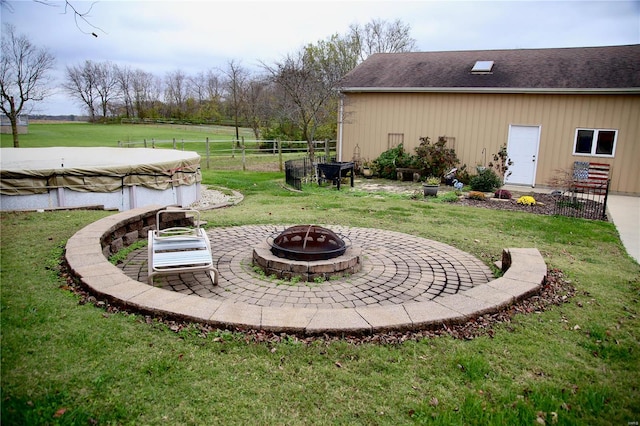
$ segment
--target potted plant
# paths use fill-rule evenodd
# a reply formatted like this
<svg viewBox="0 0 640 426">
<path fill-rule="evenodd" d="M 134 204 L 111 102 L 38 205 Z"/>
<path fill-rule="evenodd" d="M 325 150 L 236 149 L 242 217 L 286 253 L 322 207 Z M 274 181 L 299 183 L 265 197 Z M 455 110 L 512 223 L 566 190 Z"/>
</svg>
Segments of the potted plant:
<svg viewBox="0 0 640 426">
<path fill-rule="evenodd" d="M 425 197 L 428 196 L 437 196 L 437 194 L 441 179 L 437 177 L 431 176 L 430 175 L 423 183 L 423 192 Z"/>
<path fill-rule="evenodd" d="M 371 178 L 373 175 L 373 170 L 370 161 L 367 160 L 363 162 L 362 171 L 363 176 L 366 178 Z"/>
</svg>

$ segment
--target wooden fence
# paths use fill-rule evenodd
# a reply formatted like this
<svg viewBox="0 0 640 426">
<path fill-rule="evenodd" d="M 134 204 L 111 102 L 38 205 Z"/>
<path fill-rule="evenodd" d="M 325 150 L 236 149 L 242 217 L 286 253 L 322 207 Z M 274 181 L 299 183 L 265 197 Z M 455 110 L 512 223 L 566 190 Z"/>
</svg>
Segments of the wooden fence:
<svg viewBox="0 0 640 426">
<path fill-rule="evenodd" d="M 211 161 L 216 157 L 225 157 L 238 158 L 242 164 L 242 169 L 246 171 L 247 157 L 252 156 L 261 156 L 270 155 L 276 157 L 279 164 L 279 170 L 283 172 L 283 156 L 290 156 L 290 154 L 299 154 L 305 156 L 309 156 L 309 144 L 305 141 L 258 140 L 241 138 L 237 139 L 211 139 L 207 137 L 203 140 L 189 140 L 172 138 L 172 140 L 145 139 L 141 141 L 118 141 L 118 147 L 133 148 L 137 147 L 196 151 L 205 158 L 205 166 L 208 170 L 211 166 Z M 314 151 L 317 155 L 335 156 L 336 150 L 336 140 L 313 141 Z"/>
</svg>

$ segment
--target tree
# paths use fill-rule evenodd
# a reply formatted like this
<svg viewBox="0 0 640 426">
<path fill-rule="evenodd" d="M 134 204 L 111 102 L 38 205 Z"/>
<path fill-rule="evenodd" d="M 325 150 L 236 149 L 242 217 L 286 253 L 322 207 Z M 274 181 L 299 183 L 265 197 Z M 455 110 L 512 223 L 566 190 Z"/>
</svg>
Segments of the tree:
<svg viewBox="0 0 640 426">
<path fill-rule="evenodd" d="M 176 70 L 166 74 L 165 81 L 165 100 L 169 109 L 169 116 L 181 119 L 186 118 L 187 102 L 190 92 L 190 86 L 188 77 L 182 70 Z"/>
<path fill-rule="evenodd" d="M 279 96 L 279 106 L 282 112 L 287 115 L 290 120 L 298 124 L 302 132 L 302 137 L 307 141 L 310 160 L 314 162 L 315 158 L 314 140 L 319 126 L 326 121 L 331 114 L 331 108 L 336 109 L 331 101 L 335 99 L 335 93 L 333 89 L 336 79 L 335 69 L 331 67 L 325 50 L 309 45 L 293 55 L 289 55 L 281 62 L 277 62 L 272 66 L 263 64 L 273 81 L 281 90 L 283 96 Z"/>
<path fill-rule="evenodd" d="M 116 65 L 114 67 L 115 77 L 117 81 L 118 88 L 123 104 L 124 116 L 128 118 L 132 117 L 134 113 L 133 106 L 133 85 L 132 81 L 133 77 L 133 73 L 129 66 L 120 67 Z"/>
<path fill-rule="evenodd" d="M 49 81 L 48 72 L 54 67 L 55 59 L 45 48 L 38 48 L 32 44 L 26 36 L 16 34 L 15 29 L 12 25 L 5 25 L 3 29 L 3 35 L 1 43 L 0 74 L 0 96 L 1 102 L 0 109 L 7 117 L 11 123 L 14 147 L 19 147 L 19 141 L 17 124 L 19 116 L 29 101 L 42 101 L 49 93 L 48 85 Z"/>
<path fill-rule="evenodd" d="M 93 123 L 96 119 L 96 111 L 99 95 L 97 89 L 98 84 L 95 64 L 91 60 L 86 60 L 83 65 L 66 66 L 66 79 L 62 86 L 69 96 L 77 100 L 86 108 L 89 115 L 89 120 Z"/>
<path fill-rule="evenodd" d="M 399 20 L 388 22 L 384 20 L 375 19 L 363 26 L 356 24 L 351 24 L 348 36 L 359 51 L 361 61 L 363 61 L 370 55 L 376 53 L 386 53 L 409 52 L 415 49 L 416 40 L 410 37 L 410 26 Z"/>
<path fill-rule="evenodd" d="M 260 139 L 260 130 L 264 123 L 268 122 L 268 115 L 270 111 L 269 104 L 269 84 L 264 78 L 254 77 L 248 80 L 242 94 L 243 101 L 242 110 L 242 115 L 245 121 L 251 128 L 256 139 Z"/>
<path fill-rule="evenodd" d="M 134 115 L 140 119 L 144 119 L 148 117 L 157 116 L 158 111 L 156 107 L 160 103 L 161 83 L 159 79 L 152 74 L 138 69 L 132 73 L 132 81 L 133 99 Z"/>
<path fill-rule="evenodd" d="M 81 66 L 66 66 L 66 80 L 62 85 L 66 92 L 85 106 L 90 117 L 90 121 L 96 121 L 97 111 L 100 112 L 102 119 L 106 119 L 113 107 L 113 103 L 120 92 L 119 87 L 119 74 L 117 69 L 111 62 L 100 62 L 98 63 L 88 60 Z"/>
<path fill-rule="evenodd" d="M 227 88 L 231 110 L 233 115 L 236 136 L 236 140 L 239 140 L 239 118 L 241 111 L 243 99 L 242 95 L 244 90 L 245 83 L 248 76 L 248 71 L 237 62 L 231 59 L 228 63 L 225 73 L 227 76 Z"/>
<path fill-rule="evenodd" d="M 96 89 L 99 100 L 99 104 L 103 119 L 106 119 L 108 114 L 110 105 L 118 93 L 118 83 L 117 74 L 113 64 L 109 62 L 96 63 L 94 70 L 96 77 L 95 79 L 96 83 Z"/>
</svg>

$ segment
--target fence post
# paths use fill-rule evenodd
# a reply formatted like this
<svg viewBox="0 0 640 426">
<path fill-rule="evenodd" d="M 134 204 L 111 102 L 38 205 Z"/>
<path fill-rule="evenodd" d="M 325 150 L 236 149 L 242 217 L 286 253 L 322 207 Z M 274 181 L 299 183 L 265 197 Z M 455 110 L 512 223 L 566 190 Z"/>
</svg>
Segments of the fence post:
<svg viewBox="0 0 640 426">
<path fill-rule="evenodd" d="M 120 141 L 118 141 L 118 147 L 122 147 L 122 142 Z"/>
<path fill-rule="evenodd" d="M 325 139 L 325 157 L 327 160 L 325 161 L 329 162 L 330 160 L 330 151 L 329 140 L 327 139 Z"/>
<path fill-rule="evenodd" d="M 209 137 L 206 137 L 206 166 L 208 170 L 210 167 L 210 150 Z M 184 145 L 184 140 L 183 142 L 183 147 Z"/>
<path fill-rule="evenodd" d="M 173 148 L 175 151 L 177 147 L 176 143 L 176 140 L 177 139 L 173 138 Z"/>
<path fill-rule="evenodd" d="M 144 147 L 147 148 L 147 142 L 145 137 L 144 142 Z"/>
<path fill-rule="evenodd" d="M 245 171 L 246 171 L 246 153 L 245 149 L 246 149 L 244 141 L 244 136 L 242 136 L 241 139 L 242 143 L 241 148 L 242 146 L 242 170 Z"/>
<path fill-rule="evenodd" d="M 232 140 L 232 153 L 231 158 L 235 158 L 235 154 L 236 140 L 234 140 L 236 139 Z"/>
<path fill-rule="evenodd" d="M 276 139 L 275 143 L 277 144 L 278 153 L 279 161 L 279 171 L 282 172 L 283 170 L 283 166 L 282 149 L 282 145 L 281 140 L 277 139 Z"/>
<path fill-rule="evenodd" d="M 184 139 L 181 139 L 182 152 L 183 150 L 184 152 L 184 147 L 185 147 L 184 143 Z"/>
</svg>

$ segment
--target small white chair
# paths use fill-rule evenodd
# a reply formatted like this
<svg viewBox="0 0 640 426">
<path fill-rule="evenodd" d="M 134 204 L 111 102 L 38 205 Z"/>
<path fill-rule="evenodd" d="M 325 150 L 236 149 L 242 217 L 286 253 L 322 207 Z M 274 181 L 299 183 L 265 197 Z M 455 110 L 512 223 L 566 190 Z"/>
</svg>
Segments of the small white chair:
<svg viewBox="0 0 640 426">
<path fill-rule="evenodd" d="M 213 265 L 210 242 L 204 230 L 200 226 L 200 214 L 198 210 L 188 209 L 167 208 L 156 212 L 156 229 L 148 232 L 148 283 L 153 286 L 153 277 L 157 275 L 167 275 L 188 272 L 208 271 L 215 286 L 218 282 L 219 271 Z M 194 221 L 194 227 L 171 227 L 164 229 L 160 229 L 162 215 L 177 213 L 186 217 L 192 214 Z"/>
</svg>

